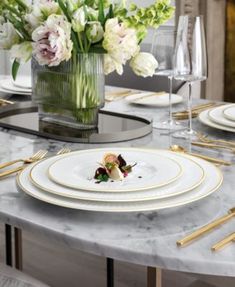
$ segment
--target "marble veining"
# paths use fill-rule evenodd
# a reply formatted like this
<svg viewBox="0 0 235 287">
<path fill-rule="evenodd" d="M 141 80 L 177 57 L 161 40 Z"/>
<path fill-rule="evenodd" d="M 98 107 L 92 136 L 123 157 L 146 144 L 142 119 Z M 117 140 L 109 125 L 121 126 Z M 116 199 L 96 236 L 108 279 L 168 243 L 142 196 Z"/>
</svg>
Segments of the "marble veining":
<svg viewBox="0 0 235 287">
<path fill-rule="evenodd" d="M 231 276 L 235 277 L 235 244 L 228 247 L 218 253 L 214 253 L 209 249 L 213 244 L 235 230 L 235 218 L 216 230 L 185 248 L 178 248 L 175 241 L 197 228 L 226 213 L 229 208 L 235 205 L 235 197 L 234 193 L 235 183 L 235 167 L 221 167 L 224 175 L 224 182 L 219 191 L 204 200 L 182 207 L 156 212 L 148 212 L 117 214 L 111 214 L 73 210 L 46 204 L 30 197 L 17 189 L 14 176 L 1 180 L 0 187 L 0 220 L 19 227 L 58 244 L 64 245 L 98 255 L 149 266 L 157 266 L 167 269 L 215 275 Z M 55 154 L 61 147 L 68 147 L 74 150 L 98 147 L 142 147 L 167 148 L 172 144 L 180 144 L 188 148 L 189 144 L 181 139 L 176 139 L 154 129 L 152 134 L 140 139 L 127 142 L 111 144 L 74 144 L 50 140 L 0 128 L 0 162 L 28 156 L 40 149 L 46 149 Z M 160 108 L 146 108 L 127 104 L 123 99 L 106 105 L 105 109 L 119 111 L 147 117 L 157 121 L 163 118 L 167 110 Z M 205 126 L 194 120 L 194 128 L 208 134 L 213 137 L 235 140 L 235 135 L 230 133 L 215 130 Z M 204 149 L 193 146 L 191 150 L 235 162 L 235 157 L 231 152 Z M 173 109 L 180 110 L 184 106 L 180 104 Z"/>
</svg>

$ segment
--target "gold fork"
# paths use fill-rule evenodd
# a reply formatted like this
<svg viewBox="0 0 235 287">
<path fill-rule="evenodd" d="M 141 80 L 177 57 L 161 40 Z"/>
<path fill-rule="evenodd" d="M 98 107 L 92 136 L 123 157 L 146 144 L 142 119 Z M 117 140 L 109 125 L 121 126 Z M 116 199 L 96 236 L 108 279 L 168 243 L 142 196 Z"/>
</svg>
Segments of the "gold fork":
<svg viewBox="0 0 235 287">
<path fill-rule="evenodd" d="M 0 164 L 0 169 L 7 167 L 16 163 L 23 162 L 23 164 L 28 164 L 38 160 L 45 156 L 47 153 L 47 151 L 45 150 L 40 150 L 37 152 L 32 156 L 28 158 L 24 159 L 20 159 L 12 161 L 7 162 L 2 164 Z"/>
<path fill-rule="evenodd" d="M 7 100 L 3 99 L 0 99 L 0 105 L 9 104 L 11 105 L 15 103 L 12 101 Z"/>
<path fill-rule="evenodd" d="M 235 232 L 231 234 L 225 237 L 225 238 L 213 245 L 211 249 L 213 250 L 211 251 L 217 251 L 223 248 L 227 245 L 233 242 L 235 242 Z"/>
<path fill-rule="evenodd" d="M 34 162 L 36 160 L 29 162 L 30 161 L 25 162 L 24 160 L 23 163 L 25 163 L 21 166 L 13 169 L 8 170 L 4 172 L 0 173 L 0 178 L 16 173 L 24 169 L 25 168 L 25 164 L 28 164 Z M 49 152 L 47 151 L 42 151 L 44 152 L 40 153 L 40 156 L 37 156 L 37 161 L 43 159 L 46 155 Z M 22 162 L 22 160 L 18 160 L 17 162 Z"/>
<path fill-rule="evenodd" d="M 57 155 L 60 155 L 65 154 L 70 152 L 72 151 L 68 148 L 63 148 L 57 152 Z"/>
</svg>

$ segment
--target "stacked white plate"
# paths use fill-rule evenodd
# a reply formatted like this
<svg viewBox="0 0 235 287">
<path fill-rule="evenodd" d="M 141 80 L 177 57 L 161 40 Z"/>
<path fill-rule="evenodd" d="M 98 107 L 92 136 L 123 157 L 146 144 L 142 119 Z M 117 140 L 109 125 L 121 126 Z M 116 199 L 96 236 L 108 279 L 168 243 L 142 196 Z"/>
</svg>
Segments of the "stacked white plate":
<svg viewBox="0 0 235 287">
<path fill-rule="evenodd" d="M 21 190 L 33 197 L 48 203 L 65 207 L 84 210 L 108 212 L 131 212 L 156 210 L 184 205 L 201 199 L 216 191 L 221 185 L 223 178 L 221 172 L 213 165 L 203 160 L 182 154 L 178 154 L 164 150 L 155 150 L 131 148 L 115 148 L 109 149 L 105 148 L 73 152 L 68 154 L 52 157 L 30 165 L 23 170 L 18 176 L 17 183 Z M 132 172 L 122 181 L 111 181 L 98 183 L 94 178 L 95 171 L 99 165 L 98 164 L 106 152 L 113 152 L 117 154 L 121 154 L 128 164 L 132 164 L 137 163 Z"/>
<path fill-rule="evenodd" d="M 209 110 L 203 111 L 199 116 L 199 120 L 204 124 L 208 126 L 222 130 L 231 132 L 235 132 L 235 104 L 227 104 L 229 105 L 225 105 L 213 108 Z"/>
<path fill-rule="evenodd" d="M 155 107 L 165 107 L 169 106 L 169 94 L 164 92 L 157 93 L 149 92 L 143 92 L 139 93 L 134 93 L 126 97 L 125 98 L 128 103 L 133 104 L 146 106 Z M 183 97 L 181 96 L 176 94 L 172 94 L 172 104 L 178 104 L 182 102 L 183 101 Z"/>
<path fill-rule="evenodd" d="M 14 81 L 11 76 L 7 76 L 7 77 L 0 78 L 0 92 L 6 94 L 26 95 L 30 95 L 32 94 L 31 77 L 27 76 L 18 76 L 16 80 Z"/>
</svg>

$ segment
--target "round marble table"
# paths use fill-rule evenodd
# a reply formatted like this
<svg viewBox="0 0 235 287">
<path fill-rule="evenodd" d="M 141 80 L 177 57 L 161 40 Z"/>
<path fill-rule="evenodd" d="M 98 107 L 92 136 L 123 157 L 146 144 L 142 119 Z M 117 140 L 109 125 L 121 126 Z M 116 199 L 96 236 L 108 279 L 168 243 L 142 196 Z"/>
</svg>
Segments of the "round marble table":
<svg viewBox="0 0 235 287">
<path fill-rule="evenodd" d="M 144 213 L 110 214 L 71 210 L 47 204 L 32 198 L 17 190 L 14 176 L 1 180 L 0 189 L 0 221 L 30 232 L 76 249 L 101 256 L 158 268 L 188 272 L 235 277 L 235 245 L 232 245 L 217 253 L 211 252 L 211 246 L 230 233 L 234 232 L 234 219 L 185 248 L 176 247 L 176 240 L 181 238 L 195 229 L 226 213 L 230 207 L 235 206 L 234 190 L 235 186 L 235 167 L 221 167 L 224 175 L 224 182 L 220 191 L 201 201 L 183 207 L 155 212 Z M 30 155 L 40 149 L 46 149 L 53 153 L 65 146 L 73 150 L 80 149 L 111 146 L 120 146 L 167 148 L 172 144 L 180 144 L 187 147 L 188 143 L 182 140 L 163 134 L 156 130 L 150 135 L 140 139 L 111 145 L 73 144 L 44 139 L 12 131 L 0 129 L 0 158 L 1 162 Z M 155 121 L 159 121 L 167 110 L 138 107 L 126 104 L 124 100 L 107 104 L 105 109 L 112 110 L 150 117 Z M 201 125 L 195 120 L 195 128 L 216 137 L 235 140 L 235 135 L 224 132 L 219 132 Z M 234 156 L 230 152 L 204 150 L 198 147 L 193 147 L 194 151 L 203 153 L 235 162 Z M 182 105 L 178 105 L 174 109 L 182 109 Z"/>
</svg>

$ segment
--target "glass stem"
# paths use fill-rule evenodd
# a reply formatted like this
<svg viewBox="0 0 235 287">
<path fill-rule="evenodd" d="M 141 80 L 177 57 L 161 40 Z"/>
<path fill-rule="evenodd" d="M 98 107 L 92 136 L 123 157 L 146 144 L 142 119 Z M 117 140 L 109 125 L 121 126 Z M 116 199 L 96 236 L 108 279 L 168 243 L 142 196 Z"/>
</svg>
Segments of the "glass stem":
<svg viewBox="0 0 235 287">
<path fill-rule="evenodd" d="M 189 82 L 189 89 L 188 104 L 188 119 L 189 117 L 188 124 L 188 133 L 191 134 L 193 133 L 192 124 L 192 82 Z"/>
<path fill-rule="evenodd" d="M 172 107 L 172 93 L 173 87 L 172 89 L 173 83 L 173 76 L 169 76 L 168 78 L 169 88 L 169 123 L 172 124 L 173 122 Z"/>
</svg>

